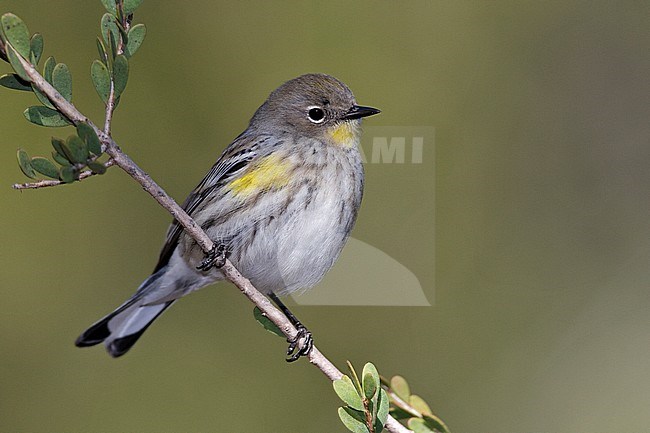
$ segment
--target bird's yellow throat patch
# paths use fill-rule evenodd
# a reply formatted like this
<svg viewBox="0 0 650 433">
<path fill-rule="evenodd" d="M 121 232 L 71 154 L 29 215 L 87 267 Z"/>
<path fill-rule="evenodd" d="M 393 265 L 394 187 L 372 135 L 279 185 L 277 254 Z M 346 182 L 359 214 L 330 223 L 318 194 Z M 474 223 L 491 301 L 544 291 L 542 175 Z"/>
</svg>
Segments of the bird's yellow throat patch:
<svg viewBox="0 0 650 433">
<path fill-rule="evenodd" d="M 228 185 L 235 195 L 240 196 L 247 196 L 265 190 L 286 185 L 289 181 L 289 173 L 291 166 L 288 162 L 282 160 L 276 155 L 271 155 L 262 159 L 240 177 L 232 181 Z"/>
<path fill-rule="evenodd" d="M 360 132 L 358 125 L 349 121 L 345 121 L 338 124 L 333 127 L 328 131 L 332 140 L 333 140 L 336 145 L 344 147 L 355 147 L 358 143 Z"/>
</svg>

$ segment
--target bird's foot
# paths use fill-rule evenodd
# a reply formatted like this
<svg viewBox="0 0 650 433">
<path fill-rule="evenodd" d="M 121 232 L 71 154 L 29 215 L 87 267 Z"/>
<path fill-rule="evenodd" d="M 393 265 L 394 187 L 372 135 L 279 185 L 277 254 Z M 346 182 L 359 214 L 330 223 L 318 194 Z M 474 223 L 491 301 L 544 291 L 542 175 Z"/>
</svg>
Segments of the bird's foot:
<svg viewBox="0 0 650 433">
<path fill-rule="evenodd" d="M 207 271 L 214 267 L 219 268 L 223 267 L 228 256 L 229 252 L 225 244 L 217 244 L 219 245 L 214 245 L 212 249 L 207 253 L 201 263 L 196 268 L 201 271 Z"/>
<path fill-rule="evenodd" d="M 287 351 L 287 355 L 286 362 L 294 362 L 303 356 L 307 356 L 313 347 L 313 342 L 312 333 L 304 326 L 299 322 L 295 324 L 298 332 L 294 338 L 286 340 L 289 344 Z M 298 348 L 301 339 L 304 339 L 301 346 Z"/>
</svg>

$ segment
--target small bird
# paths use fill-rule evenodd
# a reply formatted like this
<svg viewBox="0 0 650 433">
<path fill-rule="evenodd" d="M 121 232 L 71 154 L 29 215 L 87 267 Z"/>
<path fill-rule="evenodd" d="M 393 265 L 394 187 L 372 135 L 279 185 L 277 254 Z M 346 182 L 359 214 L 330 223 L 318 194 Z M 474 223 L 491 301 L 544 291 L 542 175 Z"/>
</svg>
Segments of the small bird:
<svg viewBox="0 0 650 433">
<path fill-rule="evenodd" d="M 217 247 L 207 256 L 176 220 L 171 225 L 154 271 L 140 286 L 134 295 L 114 311 L 91 326 L 75 342 L 78 347 L 92 346 L 103 342 L 109 354 L 116 358 L 126 353 L 156 318 L 181 297 L 224 278 L 216 263 L 227 257 L 240 272 L 279 306 L 299 330 L 298 337 L 289 341 L 288 362 L 308 354 L 312 344 L 311 335 L 278 298 L 316 285 L 335 263 L 354 225 L 362 198 L 364 174 L 360 152 L 361 118 L 379 113 L 378 109 L 357 105 L 351 89 L 334 77 L 323 74 L 306 74 L 284 83 L 273 92 L 254 114 L 246 130 L 227 147 L 204 178 L 185 200 L 182 207 L 211 238 Z M 302 346 L 294 353 L 300 337 L 304 337 Z"/>
</svg>

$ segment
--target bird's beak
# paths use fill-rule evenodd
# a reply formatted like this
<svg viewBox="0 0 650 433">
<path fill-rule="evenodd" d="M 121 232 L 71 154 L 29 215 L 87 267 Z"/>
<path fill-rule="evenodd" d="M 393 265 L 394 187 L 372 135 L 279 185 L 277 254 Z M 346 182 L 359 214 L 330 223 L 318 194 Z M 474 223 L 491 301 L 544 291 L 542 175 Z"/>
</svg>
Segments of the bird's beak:
<svg viewBox="0 0 650 433">
<path fill-rule="evenodd" d="M 380 110 L 372 107 L 354 105 L 342 118 L 346 120 L 357 119 L 374 115 L 380 113 Z"/>
</svg>

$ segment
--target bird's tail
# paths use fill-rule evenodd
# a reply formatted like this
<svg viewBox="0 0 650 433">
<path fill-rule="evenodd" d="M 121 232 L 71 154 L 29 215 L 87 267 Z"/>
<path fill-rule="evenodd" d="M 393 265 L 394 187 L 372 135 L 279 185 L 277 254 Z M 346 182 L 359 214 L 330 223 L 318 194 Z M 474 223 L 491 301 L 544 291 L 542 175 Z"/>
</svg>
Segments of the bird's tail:
<svg viewBox="0 0 650 433">
<path fill-rule="evenodd" d="M 76 347 L 83 347 L 92 346 L 103 342 L 109 354 L 114 357 L 118 357 L 126 353 L 137 341 L 154 320 L 164 312 L 176 299 L 168 300 L 158 303 L 148 303 L 146 295 L 154 290 L 158 280 L 162 273 L 159 271 L 144 282 L 134 296 L 114 311 L 94 324 L 78 337 L 75 343 Z"/>
</svg>

